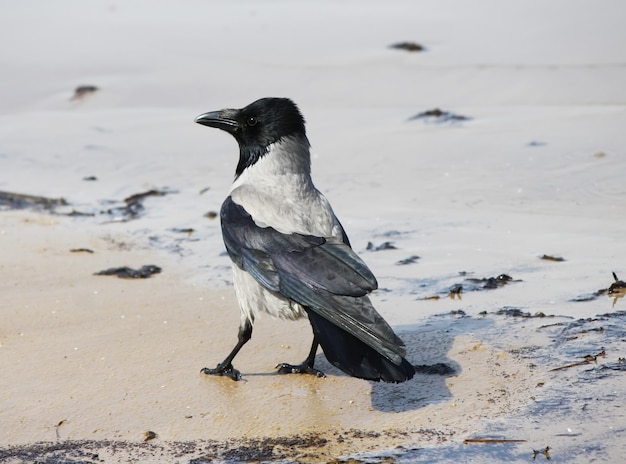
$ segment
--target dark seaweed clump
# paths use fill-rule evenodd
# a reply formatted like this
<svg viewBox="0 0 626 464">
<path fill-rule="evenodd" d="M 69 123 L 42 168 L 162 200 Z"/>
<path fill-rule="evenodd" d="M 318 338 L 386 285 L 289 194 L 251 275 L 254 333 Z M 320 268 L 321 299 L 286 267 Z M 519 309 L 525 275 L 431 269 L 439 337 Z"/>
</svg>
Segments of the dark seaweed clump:
<svg viewBox="0 0 626 464">
<path fill-rule="evenodd" d="M 404 42 L 395 43 L 389 46 L 389 48 L 407 51 L 410 52 L 418 52 L 425 51 L 425 47 L 415 42 L 404 41 Z"/>
<path fill-rule="evenodd" d="M 449 294 L 458 294 L 469 291 L 475 291 L 496 289 L 513 282 L 518 282 L 521 280 L 516 280 L 506 274 L 501 274 L 495 277 L 481 278 L 466 278 L 464 282 L 455 284 L 449 288 Z"/>
<path fill-rule="evenodd" d="M 379 245 L 375 245 L 371 242 L 368 242 L 366 249 L 368 251 L 377 251 L 390 250 L 397 249 L 397 247 L 392 243 L 394 242 L 386 241 Z"/>
<path fill-rule="evenodd" d="M 51 198 L 40 196 L 23 194 L 3 191 L 0 191 L 0 210 L 13 210 L 30 209 L 37 210 L 52 211 L 59 206 L 67 206 L 68 202 L 63 198 Z"/>
<path fill-rule="evenodd" d="M 137 279 L 141 278 L 143 279 L 151 277 L 152 275 L 160 273 L 163 270 L 159 267 L 154 265 L 145 265 L 138 269 L 133 269 L 127 266 L 110 268 L 96 273 L 93 275 L 100 275 L 109 276 L 114 275 L 120 278 L 129 279 Z"/>
<path fill-rule="evenodd" d="M 420 119 L 430 122 L 432 121 L 437 123 L 441 123 L 452 122 L 452 123 L 471 120 L 471 118 L 467 116 L 456 114 L 448 111 L 444 111 L 439 108 L 435 108 L 417 114 L 409 118 L 409 121 Z"/>
</svg>

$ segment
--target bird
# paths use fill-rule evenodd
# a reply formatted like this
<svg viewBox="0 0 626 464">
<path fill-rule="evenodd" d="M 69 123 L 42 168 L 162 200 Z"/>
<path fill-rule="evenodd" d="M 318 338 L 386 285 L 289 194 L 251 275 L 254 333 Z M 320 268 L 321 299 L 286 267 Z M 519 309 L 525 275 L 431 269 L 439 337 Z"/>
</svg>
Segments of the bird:
<svg viewBox="0 0 626 464">
<path fill-rule="evenodd" d="M 232 186 L 220 209 L 220 218 L 223 241 L 232 262 L 234 287 L 241 313 L 236 346 L 216 368 L 204 367 L 201 372 L 208 375 L 225 376 L 237 381 L 241 379 L 241 373 L 231 364 L 242 347 L 251 339 L 255 318 L 264 312 L 281 320 L 309 319 L 313 333 L 311 349 L 305 360 L 299 364 L 281 363 L 276 366 L 279 374 L 299 373 L 325 377 L 325 373 L 313 367 L 319 346 L 330 363 L 348 375 L 367 380 L 397 383 L 411 379 L 415 373 L 415 367 L 405 359 L 406 349 L 403 342 L 373 306 L 368 295 L 378 288 L 377 280 L 366 264 L 353 250 L 347 235 L 325 196 L 314 186 L 311 176 L 310 144 L 306 134 L 304 117 L 291 98 L 260 98 L 241 109 L 225 109 L 203 113 L 195 118 L 196 123 L 225 131 L 234 137 L 239 147 L 239 157 Z"/>
</svg>

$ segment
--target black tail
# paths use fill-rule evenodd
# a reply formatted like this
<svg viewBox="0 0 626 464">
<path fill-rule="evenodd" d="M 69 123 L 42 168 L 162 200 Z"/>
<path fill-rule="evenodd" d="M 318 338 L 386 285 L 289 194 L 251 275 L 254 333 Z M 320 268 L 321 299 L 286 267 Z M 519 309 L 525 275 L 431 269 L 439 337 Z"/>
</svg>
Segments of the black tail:
<svg viewBox="0 0 626 464">
<path fill-rule="evenodd" d="M 329 362 L 349 375 L 363 379 L 398 383 L 411 379 L 415 373 L 415 369 L 404 357 L 399 365 L 397 365 L 357 338 L 313 311 L 307 311 L 314 332 Z"/>
</svg>

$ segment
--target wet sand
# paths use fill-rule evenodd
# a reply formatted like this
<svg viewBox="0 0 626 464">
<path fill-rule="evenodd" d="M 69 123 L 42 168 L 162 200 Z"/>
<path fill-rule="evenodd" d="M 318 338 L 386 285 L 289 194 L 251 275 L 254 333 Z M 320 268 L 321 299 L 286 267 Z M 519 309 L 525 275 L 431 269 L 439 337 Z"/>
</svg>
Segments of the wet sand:
<svg viewBox="0 0 626 464">
<path fill-rule="evenodd" d="M 143 246 L 128 235 L 101 232 L 98 227 L 76 228 L 73 219 L 56 215 L 16 211 L 3 213 L 0 237 L 4 251 L 0 274 L 4 313 L 0 343 L 3 364 L 0 459 L 4 462 L 139 462 L 272 461 L 327 462 L 349 455 L 366 456 L 372 462 L 448 462 L 469 457 L 525 463 L 533 451 L 550 446 L 562 462 L 583 462 L 591 456 L 616 456 L 624 446 L 619 440 L 603 443 L 600 454 L 592 448 L 609 429 L 617 436 L 624 432 L 619 400 L 610 399 L 621 389 L 620 341 L 626 333 L 626 318 L 620 313 L 587 321 L 563 317 L 535 317 L 518 310 L 470 316 L 461 311 L 428 317 L 419 324 L 396 327 L 407 344 L 407 358 L 419 367 L 417 376 L 406 384 L 378 384 L 347 377 L 318 356 L 317 366 L 326 372 L 327 378 L 276 375 L 273 367 L 281 361 L 297 362 L 307 353 L 311 330 L 306 322 L 277 323 L 268 318 L 258 319 L 252 339 L 235 361 L 244 376 L 241 382 L 200 374 L 200 368 L 218 363 L 235 341 L 238 311 L 232 288 L 194 285 L 177 255 Z M 124 265 L 139 267 L 148 263 L 162 266 L 163 272 L 145 280 L 93 275 L 102 269 Z M 608 354 L 591 362 L 581 362 L 600 345 Z M 450 372 L 430 373 L 425 366 L 444 364 Z M 86 247 L 94 253 L 69 251 Z"/>
<path fill-rule="evenodd" d="M 445 363 L 455 371 L 454 375 L 418 374 L 410 383 L 398 385 L 377 384 L 347 377 L 318 356 L 318 366 L 327 373 L 327 378 L 276 375 L 273 367 L 280 361 L 298 361 L 306 354 L 311 332 L 306 322 L 276 324 L 264 317 L 257 322 L 253 338 L 238 357 L 236 366 L 243 372 L 243 382 L 199 374 L 200 368 L 217 363 L 235 341 L 238 313 L 231 288 L 211 289 L 186 284 L 184 274 L 170 255 L 140 248 L 123 236 L 100 236 L 73 230 L 67 219 L 25 212 L 4 213 L 1 238 L 6 253 L 0 270 L 5 309 L 11 311 L 11 317 L 5 317 L 0 335 L 3 364 L 2 389 L 5 393 L 0 417 L 4 458 L 11 456 L 8 446 L 19 445 L 24 453 L 32 443 L 49 442 L 51 449 L 63 443 L 87 441 L 91 444 L 74 444 L 119 462 L 152 451 L 151 462 L 168 462 L 185 441 L 197 444 L 179 458 L 188 460 L 208 454 L 209 442 L 229 443 L 228 450 L 243 447 L 252 440 L 301 439 L 301 446 L 278 446 L 289 459 L 304 455 L 317 462 L 357 452 L 462 440 L 474 434 L 478 422 L 523 408 L 536 387 L 536 375 L 527 362 L 482 342 L 474 335 L 453 329 L 454 320 L 402 332 L 408 347 L 408 357 L 415 365 Z M 93 275 L 101 269 L 124 264 L 133 267 L 151 263 L 163 266 L 163 272 L 148 279 L 132 280 Z M 155 432 L 157 437 L 141 447 L 147 431 Z M 78 246 L 91 249 L 95 253 L 69 252 Z M 111 441 L 124 450 L 113 454 Z"/>
</svg>

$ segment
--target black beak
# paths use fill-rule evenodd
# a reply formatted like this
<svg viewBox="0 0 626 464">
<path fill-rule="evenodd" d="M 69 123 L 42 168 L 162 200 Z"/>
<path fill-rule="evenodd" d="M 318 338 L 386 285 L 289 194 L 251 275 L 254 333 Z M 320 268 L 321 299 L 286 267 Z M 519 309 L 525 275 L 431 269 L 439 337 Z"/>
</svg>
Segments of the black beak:
<svg viewBox="0 0 626 464">
<path fill-rule="evenodd" d="M 230 109 L 224 109 L 222 110 L 209 112 L 202 114 L 195 118 L 194 122 L 207 126 L 216 128 L 232 133 L 236 132 L 239 128 L 239 123 L 237 119 L 240 110 Z"/>
</svg>

